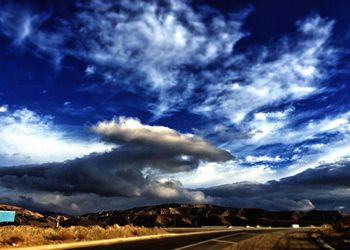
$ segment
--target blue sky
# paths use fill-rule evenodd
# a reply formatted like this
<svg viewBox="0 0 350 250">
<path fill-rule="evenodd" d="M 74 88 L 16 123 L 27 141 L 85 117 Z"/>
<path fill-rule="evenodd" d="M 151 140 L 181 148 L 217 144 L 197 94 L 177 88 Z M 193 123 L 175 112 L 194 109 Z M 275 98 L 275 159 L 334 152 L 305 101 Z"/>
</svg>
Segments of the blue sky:
<svg viewBox="0 0 350 250">
<path fill-rule="evenodd" d="M 0 148 L 0 190 L 9 194 L 0 200 L 44 210 L 58 210 L 65 208 L 74 213 L 104 209 L 116 209 L 148 204 L 171 202 L 202 202 L 271 209 L 334 209 L 349 210 L 347 175 L 350 146 L 350 111 L 348 73 L 349 22 L 347 1 L 196 1 L 107 1 L 5 1 L 0 3 L 0 134 L 2 141 Z M 245 199 L 232 199 L 243 189 L 252 193 Z M 94 206 L 97 201 L 106 201 L 109 205 Z M 99 183 L 100 187 L 90 188 L 92 183 Z M 290 193 L 291 184 L 298 192 Z M 324 195 L 317 194 L 321 189 Z"/>
</svg>

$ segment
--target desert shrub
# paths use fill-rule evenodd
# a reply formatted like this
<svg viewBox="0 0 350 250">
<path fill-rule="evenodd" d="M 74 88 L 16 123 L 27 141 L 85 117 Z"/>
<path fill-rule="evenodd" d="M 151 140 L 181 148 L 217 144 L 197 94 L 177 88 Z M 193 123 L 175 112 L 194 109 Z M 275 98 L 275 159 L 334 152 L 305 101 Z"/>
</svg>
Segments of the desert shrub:
<svg viewBox="0 0 350 250">
<path fill-rule="evenodd" d="M 24 241 L 22 237 L 16 236 L 12 236 L 4 242 L 7 244 L 13 246 L 21 246 L 23 242 Z"/>
<path fill-rule="evenodd" d="M 75 238 L 73 233 L 69 231 L 65 231 L 61 230 L 59 231 L 54 233 L 47 236 L 47 239 L 55 241 L 70 241 L 75 239 L 73 238 Z"/>
</svg>

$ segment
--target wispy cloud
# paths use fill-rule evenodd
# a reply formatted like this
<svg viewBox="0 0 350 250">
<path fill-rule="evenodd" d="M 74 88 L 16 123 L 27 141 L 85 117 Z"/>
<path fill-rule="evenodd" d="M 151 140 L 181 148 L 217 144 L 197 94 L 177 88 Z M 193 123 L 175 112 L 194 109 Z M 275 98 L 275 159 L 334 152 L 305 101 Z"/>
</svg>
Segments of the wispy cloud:
<svg viewBox="0 0 350 250">
<path fill-rule="evenodd" d="M 219 81 L 215 84 L 208 86 L 205 101 L 197 107 L 194 107 L 194 111 L 209 115 L 216 114 L 226 118 L 233 123 L 238 124 L 244 120 L 249 113 L 267 106 L 277 106 L 281 104 L 299 100 L 307 98 L 311 95 L 325 91 L 322 87 L 322 81 L 328 77 L 327 66 L 331 65 L 337 57 L 334 48 L 328 45 L 328 40 L 332 33 L 334 22 L 320 17 L 316 15 L 308 18 L 297 23 L 298 33 L 289 37 L 284 37 L 279 43 L 266 47 L 260 49 L 255 56 L 257 59 L 253 61 L 246 60 L 243 54 L 243 60 L 239 62 L 241 66 L 235 65 L 239 68 L 236 73 L 236 77 L 226 82 Z M 227 76 L 231 74 L 226 71 L 220 71 Z"/>
<path fill-rule="evenodd" d="M 327 69 L 337 58 L 336 50 L 328 44 L 335 21 L 313 15 L 296 23 L 297 32 L 286 37 L 281 37 L 280 41 L 268 46 L 252 47 L 253 52 L 235 52 L 235 44 L 249 33 L 242 28 L 246 17 L 253 11 L 251 7 L 232 13 L 224 14 L 207 6 L 202 6 L 198 12 L 185 1 L 173 0 L 163 4 L 159 2 L 136 2 L 124 1 L 114 2 L 97 0 L 86 3 L 77 3 L 77 11 L 70 20 L 51 20 L 57 23 L 54 30 L 46 30 L 42 24 L 51 17 L 47 14 L 34 14 L 20 6 L 4 8 L 1 12 L 0 20 L 3 24 L 1 31 L 8 36 L 21 43 L 26 40 L 35 46 L 35 51 L 50 56 L 57 66 L 65 56 L 73 56 L 83 60 L 88 64 L 86 74 L 98 74 L 108 83 L 128 89 L 140 88 L 148 94 L 151 100 L 157 100 L 150 103 L 149 109 L 157 117 L 181 108 L 186 108 L 194 112 L 210 116 L 215 115 L 227 119 L 236 124 L 244 120 L 248 114 L 265 106 L 276 105 L 286 102 L 300 100 L 323 91 L 322 81 L 328 77 Z M 190 103 L 193 98 L 199 101 Z M 196 96 L 199 90 L 202 96 Z M 250 59 L 254 52 L 254 59 Z"/>
<path fill-rule="evenodd" d="M 30 8 L 19 4 L 3 4 L 3 5 L 0 11 L 0 23 L 1 25 L 0 32 L 13 39 L 13 45 L 17 47 L 24 47 L 29 46 L 36 55 L 42 58 L 47 58 L 53 64 L 56 69 L 59 69 L 61 65 L 61 61 L 66 54 L 64 45 L 69 35 L 67 34 L 68 30 L 59 28 L 53 31 L 47 31 L 42 28 L 45 23 L 51 18 L 49 13 L 33 13 Z"/>
<path fill-rule="evenodd" d="M 87 74 L 98 74 L 107 82 L 128 89 L 140 88 L 147 92 L 157 100 L 149 108 L 157 116 L 171 111 L 180 108 L 179 101 L 187 99 L 193 94 L 193 89 L 205 83 L 208 72 L 204 69 L 214 66 L 222 60 L 226 61 L 230 57 L 236 42 L 247 34 L 241 28 L 244 19 L 251 11 L 250 7 L 235 13 L 223 14 L 207 6 L 201 7 L 201 11 L 194 10 L 186 1 L 173 0 L 165 3 L 140 1 L 136 3 L 127 0 L 115 2 L 98 0 L 82 3 L 77 2 L 77 13 L 69 20 L 49 20 L 57 22 L 55 30 L 47 31 L 42 24 L 50 17 L 32 13 L 20 6 L 10 6 L 1 10 L 0 20 L 3 24 L 1 31 L 6 35 L 21 43 L 26 39 L 40 53 L 50 56 L 57 67 L 65 56 L 72 56 L 86 61 L 89 65 L 86 69 Z"/>
</svg>

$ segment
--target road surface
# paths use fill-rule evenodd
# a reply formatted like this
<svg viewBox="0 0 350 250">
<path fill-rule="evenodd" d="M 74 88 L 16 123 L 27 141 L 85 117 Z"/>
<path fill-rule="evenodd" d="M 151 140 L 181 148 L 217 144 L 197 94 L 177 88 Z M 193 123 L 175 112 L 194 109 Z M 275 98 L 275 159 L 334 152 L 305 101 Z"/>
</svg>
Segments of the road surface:
<svg viewBox="0 0 350 250">
<path fill-rule="evenodd" d="M 246 239 L 262 234 L 274 232 L 278 232 L 278 230 L 244 230 L 240 231 L 226 231 L 191 235 L 156 239 L 137 241 L 127 242 L 123 242 L 107 246 L 98 246 L 79 248 L 75 248 L 73 249 L 90 250 L 132 250 L 137 249 L 168 250 L 172 249 L 181 250 L 203 250 L 230 249 L 234 249 L 234 246 L 239 242 Z M 310 248 L 313 249 L 319 249 L 317 248 Z"/>
</svg>

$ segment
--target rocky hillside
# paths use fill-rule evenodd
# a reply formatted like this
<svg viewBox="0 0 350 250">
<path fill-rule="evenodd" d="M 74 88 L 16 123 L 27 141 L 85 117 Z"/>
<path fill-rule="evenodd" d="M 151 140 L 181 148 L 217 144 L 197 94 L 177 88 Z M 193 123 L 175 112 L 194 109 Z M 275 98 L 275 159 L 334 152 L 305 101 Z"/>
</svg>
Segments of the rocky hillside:
<svg viewBox="0 0 350 250">
<path fill-rule="evenodd" d="M 279 226 L 284 227 L 293 224 L 299 224 L 302 226 L 313 225 L 318 226 L 324 224 L 334 224 L 341 223 L 350 224 L 350 217 L 338 211 L 319 211 L 315 210 L 306 212 L 298 211 L 268 211 L 260 209 L 253 209 L 231 208 L 202 204 L 198 205 L 188 204 L 163 204 L 165 205 L 150 206 L 121 211 L 111 211 L 88 214 L 70 218 L 62 223 L 65 225 L 99 225 L 103 226 L 116 224 L 123 225 L 131 224 L 139 226 L 184 227 L 207 226 L 245 226 L 247 225 L 254 226 L 258 225 L 263 226 L 270 226 L 274 227 Z"/>
<path fill-rule="evenodd" d="M 7 211 L 15 211 L 16 213 L 15 221 L 14 225 L 26 225 L 39 226 L 48 227 L 46 226 L 52 227 L 56 226 L 57 217 L 58 218 L 60 218 L 60 216 L 46 216 L 37 212 L 34 212 L 27 209 L 15 206 L 3 204 L 0 204 L 0 211 L 6 210 Z"/>
</svg>

